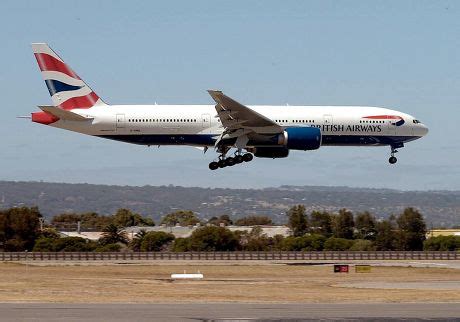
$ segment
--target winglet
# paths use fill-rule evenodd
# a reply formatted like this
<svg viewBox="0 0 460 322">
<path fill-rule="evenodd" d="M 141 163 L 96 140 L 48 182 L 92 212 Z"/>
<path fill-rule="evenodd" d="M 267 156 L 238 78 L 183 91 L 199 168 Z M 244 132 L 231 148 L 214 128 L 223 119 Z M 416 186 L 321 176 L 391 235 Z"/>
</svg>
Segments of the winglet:
<svg viewBox="0 0 460 322">
<path fill-rule="evenodd" d="M 207 90 L 207 91 L 212 98 L 213 98 L 216 103 L 221 104 L 221 99 L 222 95 L 224 95 L 222 91 L 218 90 Z"/>
</svg>

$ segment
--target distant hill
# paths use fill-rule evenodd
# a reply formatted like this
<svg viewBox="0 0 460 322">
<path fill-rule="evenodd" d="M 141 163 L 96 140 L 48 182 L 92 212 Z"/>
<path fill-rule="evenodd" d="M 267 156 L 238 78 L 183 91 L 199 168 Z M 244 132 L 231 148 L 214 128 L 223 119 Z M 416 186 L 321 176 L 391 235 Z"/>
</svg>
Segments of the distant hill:
<svg viewBox="0 0 460 322">
<path fill-rule="evenodd" d="M 304 204 L 308 210 L 323 210 L 336 211 L 342 208 L 347 208 L 355 212 L 368 210 L 379 217 L 386 217 L 392 214 L 398 214 L 406 207 L 417 207 L 425 217 L 428 225 L 447 226 L 460 225 L 460 191 L 403 191 L 384 189 L 367 189 L 341 187 L 305 186 L 282 186 L 277 188 L 255 189 L 235 189 L 162 186 L 120 186 L 34 182 L 16 182 L 0 181 L 0 208 L 7 208 L 15 206 L 38 206 L 43 214 L 48 218 L 59 213 L 96 211 L 101 214 L 110 214 L 123 207 L 151 217 L 157 221 L 165 214 L 180 209 L 194 210 L 202 219 L 225 214 L 236 218 L 248 215 L 268 215 L 278 224 L 286 221 L 285 212 L 291 205 Z"/>
</svg>

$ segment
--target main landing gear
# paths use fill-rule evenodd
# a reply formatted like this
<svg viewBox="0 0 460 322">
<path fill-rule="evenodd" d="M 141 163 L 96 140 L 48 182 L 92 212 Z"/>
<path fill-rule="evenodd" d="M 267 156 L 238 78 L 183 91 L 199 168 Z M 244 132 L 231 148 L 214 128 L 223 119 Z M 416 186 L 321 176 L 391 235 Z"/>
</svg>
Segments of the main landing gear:
<svg viewBox="0 0 460 322">
<path fill-rule="evenodd" d="M 209 169 L 212 170 L 216 170 L 219 168 L 224 168 L 228 166 L 228 167 L 245 162 L 249 162 L 253 160 L 253 155 L 250 153 L 249 153 L 242 154 L 237 154 L 233 157 L 225 157 L 225 153 L 219 156 L 219 159 L 216 163 L 216 161 L 209 163 Z"/>
</svg>

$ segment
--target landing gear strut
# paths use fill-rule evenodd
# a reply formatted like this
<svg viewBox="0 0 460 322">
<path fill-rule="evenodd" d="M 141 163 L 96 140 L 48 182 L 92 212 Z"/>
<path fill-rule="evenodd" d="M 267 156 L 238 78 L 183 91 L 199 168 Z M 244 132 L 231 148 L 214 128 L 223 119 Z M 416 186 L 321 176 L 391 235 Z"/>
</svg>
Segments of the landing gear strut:
<svg viewBox="0 0 460 322">
<path fill-rule="evenodd" d="M 212 170 L 216 170 L 219 168 L 223 168 L 228 166 L 228 167 L 243 163 L 244 162 L 249 162 L 253 159 L 253 155 L 250 153 L 241 154 L 241 152 L 237 150 L 234 157 L 225 157 L 226 153 L 222 153 L 219 157 L 219 159 L 216 163 L 216 161 L 209 163 L 209 169 Z"/>
<path fill-rule="evenodd" d="M 391 152 L 389 160 L 388 160 L 390 164 L 395 164 L 397 162 L 397 158 L 393 155 L 398 152 L 395 147 L 391 146 Z"/>
</svg>

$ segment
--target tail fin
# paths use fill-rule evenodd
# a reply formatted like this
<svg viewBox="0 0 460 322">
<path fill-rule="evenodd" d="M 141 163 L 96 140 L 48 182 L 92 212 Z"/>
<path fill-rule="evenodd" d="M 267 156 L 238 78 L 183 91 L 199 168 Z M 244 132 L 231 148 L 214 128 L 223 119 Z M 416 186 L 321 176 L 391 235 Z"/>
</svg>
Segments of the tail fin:
<svg viewBox="0 0 460 322">
<path fill-rule="evenodd" d="M 88 109 L 97 105 L 106 105 L 92 89 L 45 43 L 33 43 L 32 48 L 43 78 L 47 86 L 53 102 L 54 106 L 58 107 L 65 110 L 80 109 Z"/>
</svg>

